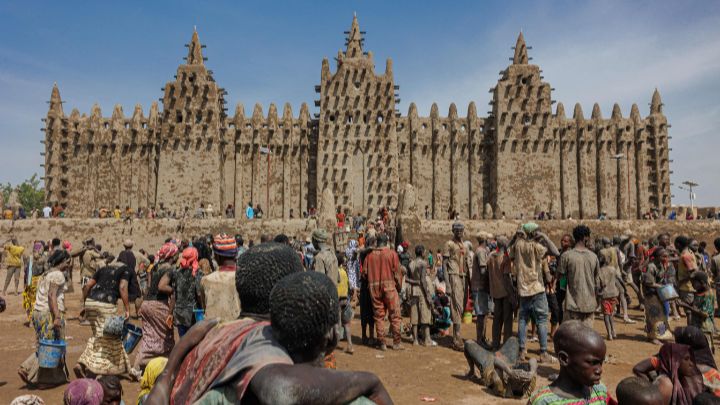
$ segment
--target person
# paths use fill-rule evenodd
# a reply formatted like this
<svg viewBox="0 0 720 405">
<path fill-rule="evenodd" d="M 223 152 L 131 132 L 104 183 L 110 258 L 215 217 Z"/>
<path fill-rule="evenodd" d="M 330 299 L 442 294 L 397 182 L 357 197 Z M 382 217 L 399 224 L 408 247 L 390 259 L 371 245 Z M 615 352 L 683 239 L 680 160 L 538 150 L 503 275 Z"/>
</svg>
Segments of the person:
<svg viewBox="0 0 720 405">
<path fill-rule="evenodd" d="M 213 252 L 218 265 L 218 269 L 210 274 L 203 276 L 200 282 L 204 299 L 203 307 L 207 318 L 219 318 L 223 321 L 231 321 L 236 319 L 240 313 L 240 302 L 237 292 L 233 287 L 237 265 L 245 255 L 237 256 L 237 246 L 234 238 L 222 233 L 217 235 L 213 239 Z"/>
<path fill-rule="evenodd" d="M 464 225 L 456 221 L 452 226 L 453 238 L 445 243 L 443 254 L 443 260 L 445 268 L 446 286 L 448 295 L 451 301 L 451 317 L 453 324 L 453 349 L 460 351 L 464 350 L 464 345 L 460 336 L 461 322 L 467 300 L 467 284 L 466 275 L 470 275 L 470 270 L 466 258 L 468 254 L 463 243 Z"/>
<path fill-rule="evenodd" d="M 419 345 L 418 331 L 419 327 L 422 327 L 424 346 L 434 346 L 437 344 L 430 338 L 430 326 L 432 323 L 432 312 L 433 304 L 432 300 L 433 292 L 433 284 L 428 275 L 427 270 L 427 262 L 425 258 L 425 249 L 423 245 L 417 245 L 415 248 L 415 259 L 410 262 L 408 276 L 406 280 L 411 287 L 410 295 L 411 299 L 410 317 L 412 327 L 413 345 Z"/>
<path fill-rule="evenodd" d="M 45 205 L 42 210 L 43 214 L 43 218 L 47 219 L 51 218 L 52 214 L 52 209 L 49 205 Z"/>
<path fill-rule="evenodd" d="M 185 334 L 195 322 L 194 313 L 194 309 L 201 309 L 204 299 L 200 282 L 202 275 L 199 271 L 198 252 L 196 248 L 189 247 L 183 250 L 178 268 L 174 273 L 172 280 L 172 289 L 175 295 L 173 317 L 176 328 L 180 337 L 184 336 Z"/>
<path fill-rule="evenodd" d="M 253 207 L 252 202 L 249 202 L 247 206 L 245 211 L 247 220 L 248 219 L 253 219 L 254 217 L 254 211 Z"/>
<path fill-rule="evenodd" d="M 32 323 L 36 338 L 36 345 L 40 345 L 40 340 L 65 340 L 65 304 L 64 295 L 66 280 L 63 272 L 67 270 L 72 261 L 68 253 L 62 250 L 54 251 L 48 262 L 49 270 L 42 275 L 38 285 L 35 303 L 32 314 Z M 54 368 L 45 368 L 41 367 L 36 353 L 32 353 L 22 364 L 18 370 L 19 377 L 31 388 L 47 388 L 63 384 L 69 381 L 67 368 L 64 355 L 61 357 L 59 365 Z"/>
<path fill-rule="evenodd" d="M 560 371 L 558 377 L 548 386 L 540 388 L 528 399 L 528 405 L 555 405 L 581 403 L 588 405 L 604 405 L 610 403 L 611 397 L 606 386 L 601 383 L 603 364 L 606 354 L 606 346 L 602 337 L 585 323 L 578 320 L 568 320 L 560 325 L 553 339 L 555 350 L 560 363 Z"/>
<path fill-rule="evenodd" d="M 620 293 L 617 287 L 617 280 L 622 277 L 618 268 L 608 263 L 605 255 L 599 257 L 600 267 L 598 274 L 598 283 L 597 287 L 602 309 L 603 317 L 606 329 L 608 340 L 613 340 L 617 337 L 614 329 L 613 316 L 615 312 L 615 308 L 618 303 L 618 297 Z"/>
<path fill-rule="evenodd" d="M 243 236 L 238 234 L 234 236 L 236 241 L 237 247 L 237 256 L 239 259 L 239 256 L 243 254 L 247 249 L 244 245 L 244 241 Z"/>
<path fill-rule="evenodd" d="M 314 271 L 322 273 L 329 277 L 331 281 L 337 285 L 339 283 L 338 262 L 337 258 L 328 242 L 329 237 L 328 232 L 323 229 L 316 229 L 312 234 L 312 243 L 316 252 L 314 257 L 313 268 Z"/>
<path fill-rule="evenodd" d="M 377 241 L 378 247 L 370 252 L 364 259 L 362 271 L 366 274 L 374 315 L 375 335 L 379 343 L 380 350 L 387 350 L 384 338 L 385 332 L 384 319 L 387 311 L 393 339 L 393 350 L 401 350 L 401 321 L 399 293 L 402 285 L 402 275 L 398 257 L 394 250 L 388 248 L 388 238 L 386 234 L 379 234 Z"/>
<path fill-rule="evenodd" d="M 660 345 L 662 340 L 668 340 L 672 338 L 669 328 L 668 318 L 661 300 L 658 291 L 663 285 L 663 278 L 667 270 L 669 264 L 667 251 L 661 247 L 656 247 L 653 251 L 642 280 L 643 294 L 645 298 L 645 315 L 646 325 L 645 329 L 649 340 L 656 344 Z"/>
<path fill-rule="evenodd" d="M 345 223 L 346 215 L 342 210 L 340 206 L 337 207 L 336 218 L 337 228 L 341 230 L 343 230 L 345 226 Z"/>
<path fill-rule="evenodd" d="M 314 256 L 316 252 L 314 247 L 312 243 L 312 238 L 308 236 L 305 240 L 305 244 L 303 247 L 303 262 L 306 270 L 312 269 L 314 262 Z"/>
<path fill-rule="evenodd" d="M 709 286 L 708 275 L 702 271 L 697 271 L 690 274 L 691 281 L 694 292 L 693 297 L 693 304 L 689 305 L 681 301 L 679 304 L 685 309 L 688 316 L 688 326 L 694 326 L 702 330 L 708 340 L 711 349 L 714 351 L 714 345 L 713 336 L 715 333 L 713 318 L 715 310 L 715 295 Z"/>
<path fill-rule="evenodd" d="M 345 257 L 346 267 L 349 285 L 353 298 L 359 291 L 360 268 L 359 255 L 358 253 L 359 249 L 358 241 L 354 239 L 350 239 L 344 253 L 345 253 Z"/>
<path fill-rule="evenodd" d="M 519 358 L 519 343 L 517 337 L 512 337 L 504 342 L 501 348 L 495 352 L 489 351 L 470 339 L 465 342 L 464 354 L 469 367 L 466 377 L 470 378 L 475 377 L 475 368 L 479 369 L 481 377 L 481 383 L 487 386 L 493 394 L 504 398 L 513 397 L 527 397 L 533 392 L 536 382 L 538 365 L 536 359 L 532 359 L 527 363 L 520 363 Z"/>
<path fill-rule="evenodd" d="M 436 286 L 436 292 L 433 298 L 433 312 L 435 316 L 435 321 L 433 327 L 435 331 L 441 336 L 447 336 L 449 333 L 449 329 L 452 324 L 450 312 L 450 299 L 446 294 L 445 285 L 442 283 Z"/>
<path fill-rule="evenodd" d="M 122 324 L 128 319 L 130 314 L 128 293 L 129 277 L 129 271 L 126 265 L 109 265 L 115 258 L 104 251 L 103 255 L 106 265 L 97 270 L 93 276 L 83 288 L 81 316 L 85 316 L 90 324 L 92 333 L 82 354 L 73 370 L 78 378 L 92 377 L 98 375 L 123 375 L 131 369 L 127 354 L 124 349 L 121 338 L 122 330 Z M 117 317 L 117 300 L 121 298 L 124 308 L 124 317 Z"/>
<path fill-rule="evenodd" d="M 47 260 L 43 243 L 39 242 L 35 242 L 33 246 L 33 255 L 32 260 L 28 265 L 28 274 L 26 279 L 29 278 L 30 282 L 26 286 L 25 290 L 23 293 L 23 308 L 25 309 L 28 321 L 32 323 L 32 312 L 35 304 L 37 288 L 39 282 L 47 267 Z"/>
<path fill-rule="evenodd" d="M 713 243 L 715 250 L 715 255 L 710 258 L 710 264 L 709 266 L 710 270 L 710 274 L 714 281 L 714 285 L 716 296 L 720 295 L 720 238 L 716 238 Z"/>
<path fill-rule="evenodd" d="M 573 230 L 574 248 L 561 256 L 558 272 L 567 276 L 567 287 L 563 311 L 564 317 L 562 321 L 576 319 L 586 323 L 588 327 L 592 328 L 594 312 L 597 307 L 596 292 L 600 267 L 599 261 L 594 252 L 587 247 L 590 242 L 590 229 L 584 225 L 578 225 Z"/>
<path fill-rule="evenodd" d="M 258 219 L 262 219 L 264 214 L 264 213 L 260 205 L 261 204 L 257 204 L 255 208 L 254 206 L 253 213 L 254 211 L 254 218 Z"/>
<path fill-rule="evenodd" d="M 125 264 L 128 269 L 130 277 L 129 287 L 128 285 L 129 300 L 134 304 L 135 309 L 136 319 L 139 316 L 140 308 L 142 304 L 142 292 L 141 287 L 136 269 L 138 266 L 138 255 L 133 250 L 134 242 L 130 239 L 126 239 L 123 243 L 124 250 L 119 253 L 117 258 L 118 262 Z M 144 260 L 142 264 L 146 264 Z"/>
<path fill-rule="evenodd" d="M 156 270 L 151 274 L 148 292 L 140 310 L 140 315 L 142 322 L 142 336 L 133 366 L 130 372 L 135 379 L 139 380 L 142 375 L 142 370 L 152 358 L 167 356 L 174 346 L 173 313 L 170 300 L 174 292 L 173 287 L 173 277 L 179 249 L 174 242 L 166 242 L 157 253 L 158 262 Z"/>
<path fill-rule="evenodd" d="M 479 244 L 473 257 L 472 264 L 472 271 L 470 277 L 470 285 L 475 315 L 477 316 L 476 323 L 476 342 L 486 348 L 490 348 L 491 344 L 487 341 L 485 333 L 485 320 L 486 316 L 489 312 L 489 303 L 490 299 L 489 288 L 489 277 L 487 264 L 489 251 L 487 247 L 487 234 L 481 233 L 477 238 Z"/>
<path fill-rule="evenodd" d="M 104 393 L 102 385 L 95 379 L 82 378 L 73 381 L 68 385 L 63 394 L 63 405 L 102 405 L 103 401 Z"/>
<path fill-rule="evenodd" d="M 676 236 L 674 243 L 677 250 L 679 252 L 678 269 L 677 275 L 678 291 L 681 301 L 688 305 L 692 305 L 694 298 L 694 293 L 690 276 L 698 267 L 695 256 L 689 249 L 689 240 L 685 235 Z M 690 319 L 688 316 L 688 323 Z"/>
<path fill-rule="evenodd" d="M 7 295 L 7 289 L 13 279 L 14 279 L 15 291 L 15 295 L 19 295 L 19 283 L 21 275 L 21 269 L 23 266 L 23 255 L 25 248 L 19 245 L 16 238 L 12 238 L 4 243 L 4 248 L 6 255 L 6 276 L 3 291 L 2 290 L 3 295 Z"/>
<path fill-rule="evenodd" d="M 547 353 L 548 319 L 549 309 L 542 276 L 544 258 L 548 254 L 555 256 L 560 255 L 556 247 L 544 233 L 540 232 L 539 227 L 536 223 L 528 222 L 522 226 L 510 242 L 509 256 L 513 261 L 513 274 L 517 280 L 519 303 L 518 326 L 518 334 L 521 353 L 521 358 L 526 357 L 526 332 L 528 320 L 533 314 L 537 325 L 540 348 L 540 362 L 551 362 L 555 359 Z"/>
<path fill-rule="evenodd" d="M 366 242 L 365 246 L 357 254 L 358 257 L 360 277 L 359 286 L 360 290 L 359 295 L 360 319 L 361 323 L 361 340 L 364 345 L 375 345 L 374 331 L 375 327 L 374 314 L 372 301 L 368 279 L 368 274 L 365 270 L 365 259 L 369 253 L 371 253 L 375 247 L 376 242 L 374 237 L 369 237 Z"/>
<path fill-rule="evenodd" d="M 702 375 L 696 365 L 694 354 L 689 345 L 674 343 L 666 343 L 661 347 L 658 357 L 658 376 L 655 382 L 665 395 L 665 403 L 684 405 L 688 405 L 692 404 L 694 397 L 701 393 L 704 389 Z"/>
<path fill-rule="evenodd" d="M 666 405 L 663 396 L 657 386 L 646 380 L 635 376 L 625 378 L 618 383 L 616 390 L 616 397 L 619 405 Z"/>
<path fill-rule="evenodd" d="M 347 343 L 345 350 L 346 353 L 350 354 L 354 353 L 352 342 L 352 338 L 350 330 L 350 323 L 353 317 L 353 311 L 351 303 L 352 297 L 347 272 L 345 268 L 345 258 L 343 254 L 338 253 L 337 258 L 339 265 L 338 269 L 340 282 L 337 285 L 337 291 L 339 299 L 340 321 L 342 333 L 341 337 L 345 339 Z"/>
<path fill-rule="evenodd" d="M 138 396 L 137 405 L 143 405 L 157 379 L 163 371 L 167 363 L 168 359 L 165 357 L 157 357 L 149 361 L 140 380 L 140 390 Z"/>
<path fill-rule="evenodd" d="M 123 388 L 119 377 L 115 375 L 102 375 L 97 378 L 98 383 L 103 387 L 103 398 L 102 405 L 123 405 L 122 397 L 123 395 Z"/>
<path fill-rule="evenodd" d="M 513 314 L 517 308 L 517 304 L 516 292 L 511 279 L 512 267 L 512 262 L 508 256 L 508 238 L 501 236 L 496 239 L 497 246 L 497 250 L 492 252 L 488 259 L 487 266 L 489 290 L 494 303 L 494 307 L 492 329 L 492 345 L 494 350 L 498 350 L 503 342 L 505 342 L 512 336 L 513 318 Z"/>
</svg>

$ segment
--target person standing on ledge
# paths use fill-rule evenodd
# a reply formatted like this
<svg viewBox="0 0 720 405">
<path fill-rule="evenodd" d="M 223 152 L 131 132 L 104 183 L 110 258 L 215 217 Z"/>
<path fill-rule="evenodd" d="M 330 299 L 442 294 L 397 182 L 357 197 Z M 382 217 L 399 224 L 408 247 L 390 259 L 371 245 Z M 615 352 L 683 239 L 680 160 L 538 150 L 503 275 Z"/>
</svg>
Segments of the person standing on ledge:
<svg viewBox="0 0 720 405">
<path fill-rule="evenodd" d="M 453 325 L 453 345 L 455 349 L 460 351 L 464 350 L 464 345 L 460 335 L 462 318 L 467 298 L 467 284 L 466 275 L 469 274 L 468 262 L 466 258 L 468 253 L 463 242 L 464 224 L 457 222 L 452 225 L 453 238 L 446 242 L 444 251 L 442 255 L 444 259 L 447 290 L 448 295 L 451 300 L 451 318 Z"/>
</svg>

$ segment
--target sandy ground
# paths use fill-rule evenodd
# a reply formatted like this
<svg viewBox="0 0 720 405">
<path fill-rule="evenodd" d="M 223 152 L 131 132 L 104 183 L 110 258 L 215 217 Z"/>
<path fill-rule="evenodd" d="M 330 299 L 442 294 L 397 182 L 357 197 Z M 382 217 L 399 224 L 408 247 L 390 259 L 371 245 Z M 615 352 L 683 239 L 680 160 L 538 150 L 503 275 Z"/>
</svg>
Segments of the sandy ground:
<svg viewBox="0 0 720 405">
<path fill-rule="evenodd" d="M 360 345 L 360 321 L 355 320 L 352 329 L 355 346 L 354 356 L 338 350 L 336 356 L 338 369 L 372 371 L 380 377 L 397 404 L 424 404 L 423 397 L 435 398 L 435 404 L 474 404 L 479 403 L 520 404 L 524 400 L 505 400 L 494 397 L 482 386 L 466 379 L 467 365 L 463 354 L 449 349 L 449 339 L 440 339 L 439 346 L 434 348 L 414 347 L 408 342 L 404 343 L 405 350 L 383 352 Z M 7 295 L 8 309 L 0 315 L 0 357 L 3 365 L 0 369 L 0 403 L 8 403 L 16 396 L 28 393 L 40 395 L 48 404 L 61 404 L 64 387 L 40 391 L 26 389 L 16 373 L 17 366 L 34 350 L 34 332 L 23 324 L 25 320 L 21 296 Z M 615 387 L 621 379 L 631 374 L 631 368 L 635 363 L 657 351 L 657 347 L 644 340 L 642 313 L 632 310 L 631 316 L 639 322 L 628 326 L 616 319 L 616 327 L 619 339 L 608 343 L 608 359 L 604 367 L 603 380 L 614 394 Z M 77 318 L 79 307 L 79 289 L 76 285 L 75 292 L 66 296 L 67 310 L 68 364 L 72 367 L 84 349 L 91 328 L 79 325 Z M 139 384 L 125 380 L 123 384 L 125 402 L 130 405 L 136 401 Z M 538 385 L 547 383 L 545 377 L 558 371 L 557 365 L 540 366 L 539 373 L 542 377 Z M 464 325 L 463 337 L 473 338 L 475 325 Z M 537 355 L 538 343 L 530 343 L 529 348 L 531 355 Z M 601 319 L 596 319 L 595 328 L 604 333 L 604 326 Z M 684 320 L 672 324 L 679 326 Z"/>
</svg>

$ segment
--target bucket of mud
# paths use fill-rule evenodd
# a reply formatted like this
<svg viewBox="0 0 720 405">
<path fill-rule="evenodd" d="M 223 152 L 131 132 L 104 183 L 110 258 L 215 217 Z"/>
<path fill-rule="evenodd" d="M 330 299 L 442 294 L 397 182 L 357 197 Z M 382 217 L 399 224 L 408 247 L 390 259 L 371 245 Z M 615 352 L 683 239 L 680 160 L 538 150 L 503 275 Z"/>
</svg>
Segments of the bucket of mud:
<svg viewBox="0 0 720 405">
<path fill-rule="evenodd" d="M 123 346 L 126 353 L 130 354 L 135 348 L 139 342 L 143 334 L 141 328 L 130 323 L 125 326 L 125 331 L 123 339 Z"/>
<path fill-rule="evenodd" d="M 196 322 L 199 322 L 205 319 L 205 313 L 204 309 L 200 308 L 193 310 Z"/>
<path fill-rule="evenodd" d="M 39 365 L 42 368 L 55 368 L 59 366 L 66 350 L 66 342 L 63 340 L 50 340 L 40 339 L 37 353 Z"/>
</svg>

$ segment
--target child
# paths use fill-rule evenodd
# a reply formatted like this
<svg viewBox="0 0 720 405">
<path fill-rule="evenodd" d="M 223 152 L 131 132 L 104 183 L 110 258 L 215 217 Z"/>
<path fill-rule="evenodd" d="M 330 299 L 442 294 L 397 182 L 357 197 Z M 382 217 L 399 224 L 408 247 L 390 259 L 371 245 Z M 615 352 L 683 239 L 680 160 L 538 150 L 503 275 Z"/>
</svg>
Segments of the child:
<svg viewBox="0 0 720 405">
<path fill-rule="evenodd" d="M 434 328 L 440 336 L 448 336 L 448 330 L 452 323 L 450 319 L 450 302 L 448 297 L 445 292 L 445 287 L 441 285 L 437 287 L 435 296 L 433 299 L 433 311 L 435 314 Z"/>
<path fill-rule="evenodd" d="M 598 290 L 598 294 L 600 298 L 605 326 L 607 332 L 608 340 L 612 340 L 617 337 L 614 329 L 613 316 L 615 308 L 618 303 L 619 289 L 618 291 L 616 280 L 621 278 L 619 271 L 616 267 L 608 265 L 606 257 L 600 254 L 599 259 L 601 268 L 598 275 L 599 281 Z"/>
<path fill-rule="evenodd" d="M 635 376 L 624 378 L 619 384 L 616 389 L 616 393 L 618 405 L 665 405 L 664 399 L 657 386 L 645 379 Z"/>
<path fill-rule="evenodd" d="M 337 287 L 340 307 L 340 314 L 343 336 L 347 342 L 345 352 L 352 355 L 354 351 L 352 344 L 350 329 L 350 322 L 353 317 L 353 312 L 351 304 L 352 296 L 352 292 L 349 288 L 349 282 L 346 267 L 346 259 L 344 254 L 337 254 L 339 268 L 338 268 L 340 280 Z"/>
<path fill-rule="evenodd" d="M 560 405 L 576 403 L 582 403 L 586 405 L 603 405 L 613 402 L 606 386 L 600 382 L 603 362 L 606 354 L 606 346 L 602 337 L 592 329 L 585 325 L 581 321 L 571 320 L 562 323 L 554 337 L 554 345 L 560 364 L 560 372 L 558 378 L 550 385 L 542 388 L 534 393 L 528 401 L 528 405 Z"/>
<path fill-rule="evenodd" d="M 691 274 L 690 279 L 695 292 L 692 307 L 681 300 L 678 300 L 679 305 L 689 310 L 688 322 L 688 326 L 695 326 L 703 331 L 707 339 L 711 349 L 714 353 L 714 347 L 713 336 L 715 329 L 713 320 L 715 305 L 715 296 L 709 286 L 708 275 L 702 271 L 696 271 Z"/>
</svg>

